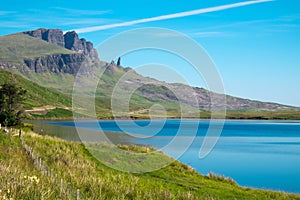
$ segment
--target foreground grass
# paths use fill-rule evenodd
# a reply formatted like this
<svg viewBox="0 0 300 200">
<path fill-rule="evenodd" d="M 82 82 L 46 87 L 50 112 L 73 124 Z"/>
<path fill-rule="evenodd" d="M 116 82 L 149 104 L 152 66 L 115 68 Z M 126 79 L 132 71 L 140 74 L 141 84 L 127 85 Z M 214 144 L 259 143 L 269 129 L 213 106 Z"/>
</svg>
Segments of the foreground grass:
<svg viewBox="0 0 300 200">
<path fill-rule="evenodd" d="M 28 156 L 23 149 L 21 145 L 20 139 L 16 137 L 9 137 L 3 134 L 0 129 L 0 200 L 11 199 L 22 199 L 26 200 L 37 199 L 58 199 L 61 195 L 65 196 L 65 194 L 60 193 L 59 187 L 54 184 L 53 181 L 44 176 L 33 164 L 30 160 Z"/>
<path fill-rule="evenodd" d="M 71 188 L 80 189 L 81 199 L 300 199 L 300 196 L 285 193 L 250 189 L 240 187 L 232 180 L 212 175 L 204 177 L 187 166 L 175 161 L 170 165 L 162 169 L 148 173 L 140 174 L 125 173 L 109 168 L 93 158 L 83 145 L 79 143 L 65 141 L 47 136 L 40 136 L 32 133 L 25 135 L 25 139 L 28 145 L 33 148 L 38 157 L 42 157 L 44 161 L 57 177 L 65 182 L 70 184 Z M 0 133 L 0 169 L 0 199 L 4 199 L 4 196 L 15 199 L 67 199 L 65 192 L 60 190 L 60 186 L 55 180 L 43 175 L 33 164 L 22 148 L 19 138 L 15 137 L 10 137 Z M 144 152 L 149 150 L 148 148 L 135 146 L 120 146 L 120 148 L 131 151 Z M 161 153 L 159 158 L 155 156 L 153 162 L 168 160 L 171 159 Z M 36 176 L 38 181 L 25 178 L 23 176 Z M 101 151 L 105 151 L 107 144 L 103 144 Z"/>
</svg>

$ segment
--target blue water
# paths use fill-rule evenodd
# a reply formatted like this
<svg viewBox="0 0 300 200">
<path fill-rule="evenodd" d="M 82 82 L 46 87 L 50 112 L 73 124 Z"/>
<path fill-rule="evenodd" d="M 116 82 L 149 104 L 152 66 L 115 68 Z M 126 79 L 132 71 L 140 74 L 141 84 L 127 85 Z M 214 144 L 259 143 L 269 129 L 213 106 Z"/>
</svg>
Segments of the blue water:
<svg viewBox="0 0 300 200">
<path fill-rule="evenodd" d="M 151 122 L 147 120 L 138 120 L 133 123 L 125 121 L 118 121 L 119 125 L 114 121 L 80 121 L 76 126 L 82 130 L 99 130 L 99 126 L 103 131 L 119 132 L 121 136 L 117 138 L 125 143 L 133 143 L 153 146 L 159 149 L 170 143 L 177 133 L 181 126 L 180 137 L 183 141 L 193 136 L 194 140 L 192 144 L 178 160 L 191 166 L 196 170 L 203 174 L 207 174 L 211 171 L 217 174 L 224 175 L 233 178 L 240 185 L 250 187 L 277 190 L 289 192 L 300 193 L 300 121 L 229 121 L 225 122 L 220 139 L 209 155 L 202 159 L 199 158 L 199 151 L 210 123 L 209 121 L 185 120 L 155 120 Z M 74 122 L 46 122 L 48 125 L 74 127 Z M 171 157 L 178 149 L 174 147 L 165 152 Z M 124 132 L 130 133 L 131 135 L 124 134 Z"/>
</svg>

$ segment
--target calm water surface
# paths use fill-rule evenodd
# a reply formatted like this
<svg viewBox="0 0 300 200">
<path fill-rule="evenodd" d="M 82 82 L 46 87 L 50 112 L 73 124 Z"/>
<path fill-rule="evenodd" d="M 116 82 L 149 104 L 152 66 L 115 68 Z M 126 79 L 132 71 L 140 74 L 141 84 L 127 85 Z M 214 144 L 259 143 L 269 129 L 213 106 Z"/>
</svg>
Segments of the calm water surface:
<svg viewBox="0 0 300 200">
<path fill-rule="evenodd" d="M 284 191 L 289 192 L 300 193 L 300 121 L 227 121 L 224 126 L 221 136 L 217 144 L 211 153 L 203 159 L 199 159 L 198 154 L 209 125 L 210 121 L 182 120 L 171 120 L 163 121 L 157 120 L 151 122 L 151 128 L 147 127 L 150 123 L 148 120 L 139 120 L 134 122 L 140 127 L 135 127 L 127 121 L 118 121 L 121 125 L 123 130 L 119 127 L 115 121 L 82 121 L 77 124 L 79 128 L 92 138 L 97 132 L 100 126 L 102 130 L 107 131 L 106 136 L 115 143 L 136 144 L 150 145 L 159 149 L 163 147 L 171 141 L 177 133 L 178 129 L 181 125 L 183 134 L 181 139 L 184 140 L 196 134 L 193 143 L 189 148 L 178 160 L 191 166 L 196 170 L 203 174 L 207 174 L 211 171 L 215 173 L 233 178 L 239 184 L 243 186 Z M 57 122 L 49 121 L 47 122 L 35 122 L 35 131 L 44 134 L 54 135 L 69 140 L 80 140 L 74 127 L 74 122 Z M 166 154 L 171 156 L 178 150 L 172 147 Z M 136 137 L 129 136 L 123 132 L 125 131 L 135 135 Z M 148 138 L 142 138 L 136 136 L 153 136 Z"/>
</svg>

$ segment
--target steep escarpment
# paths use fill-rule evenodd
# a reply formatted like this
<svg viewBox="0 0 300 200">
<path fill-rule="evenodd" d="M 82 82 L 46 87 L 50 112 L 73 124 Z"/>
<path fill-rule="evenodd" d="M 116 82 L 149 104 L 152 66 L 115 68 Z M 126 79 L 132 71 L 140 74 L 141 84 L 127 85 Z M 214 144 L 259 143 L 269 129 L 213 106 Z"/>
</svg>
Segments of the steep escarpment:
<svg viewBox="0 0 300 200">
<path fill-rule="evenodd" d="M 86 55 L 82 54 L 55 54 L 57 55 L 52 55 L 39 57 L 34 59 L 25 59 L 24 61 L 25 65 L 29 68 L 29 70 L 34 72 L 37 73 L 49 72 L 56 73 L 66 73 L 75 75 L 80 67 L 81 67 L 82 63 L 87 61 Z"/>
<path fill-rule="evenodd" d="M 37 30 L 22 32 L 24 34 L 43 40 L 47 42 L 64 48 L 73 51 L 69 54 L 55 54 L 38 57 L 34 58 L 24 59 L 24 63 L 28 68 L 31 71 L 38 73 L 48 72 L 57 73 L 66 73 L 70 74 L 75 75 L 80 67 L 85 63 L 90 63 L 91 65 L 95 65 L 99 64 L 98 54 L 92 43 L 84 39 L 80 39 L 78 35 L 75 31 L 68 32 L 65 34 L 63 34 L 62 30 L 56 29 L 37 29 Z"/>
<path fill-rule="evenodd" d="M 23 74 L 51 72 L 52 73 L 65 73 L 75 75 L 81 66 L 88 67 L 98 66 L 100 62 L 98 58 L 97 52 L 93 47 L 92 43 L 78 37 L 77 33 L 73 31 L 65 34 L 59 29 L 38 29 L 36 30 L 23 32 L 0 37 L 0 68 L 5 69 L 14 70 L 22 73 Z"/>
<path fill-rule="evenodd" d="M 39 29 L 30 31 L 23 32 L 23 33 L 33 37 L 41 39 L 50 43 L 55 44 L 62 47 L 65 47 L 64 36 L 62 30 L 58 29 L 44 29 L 43 28 Z"/>
<path fill-rule="evenodd" d="M 67 32 L 64 36 L 65 48 L 76 52 L 81 53 L 90 57 L 96 59 L 98 55 L 96 50 L 93 47 L 93 43 L 90 42 L 85 40 L 84 38 L 79 39 L 78 34 L 74 31 L 69 31 L 71 32 Z"/>
<path fill-rule="evenodd" d="M 94 48 L 92 43 L 88 41 L 87 41 L 83 38 L 80 39 L 77 33 L 74 31 L 67 32 L 66 34 L 63 34 L 62 30 L 58 29 L 38 29 L 36 30 L 23 32 L 23 33 L 33 37 L 38 38 L 50 43 L 60 46 L 77 53 L 82 54 L 88 57 L 95 59 L 97 59 L 97 52 Z"/>
</svg>

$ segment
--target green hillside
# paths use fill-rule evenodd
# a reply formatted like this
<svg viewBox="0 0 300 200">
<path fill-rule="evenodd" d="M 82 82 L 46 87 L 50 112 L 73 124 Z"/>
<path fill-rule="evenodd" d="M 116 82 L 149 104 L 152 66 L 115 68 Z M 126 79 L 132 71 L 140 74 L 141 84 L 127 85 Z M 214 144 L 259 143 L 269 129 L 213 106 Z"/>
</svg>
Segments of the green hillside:
<svg viewBox="0 0 300 200">
<path fill-rule="evenodd" d="M 27 91 L 25 103 L 24 105 L 25 109 L 30 109 L 34 107 L 50 106 L 59 107 L 72 107 L 72 97 L 71 95 L 74 78 L 73 76 L 65 74 L 43 73 L 36 73 L 36 77 L 40 78 L 39 80 L 44 82 L 44 84 L 37 84 L 17 74 L 4 70 L 0 69 L 0 84 L 7 82 L 12 82 L 22 87 Z M 151 101 L 138 93 L 145 89 L 142 87 L 131 97 L 130 104 L 131 117 L 136 118 L 149 118 L 149 108 L 153 105 L 158 102 L 167 109 L 167 117 L 172 118 L 180 117 L 180 112 L 178 104 L 166 101 L 167 100 L 157 98 L 156 102 Z M 120 70 L 110 80 L 108 72 L 103 75 L 103 80 L 100 81 L 95 100 L 97 115 L 100 119 L 109 119 L 113 118 L 111 110 L 111 97 L 113 85 L 118 81 L 118 77 L 124 73 Z M 297 110 L 287 110 L 285 111 L 265 111 L 261 112 L 255 111 L 227 111 L 226 117 L 229 119 L 264 119 L 268 120 L 275 119 L 300 119 L 300 112 Z M 72 112 L 67 110 L 59 109 L 50 110 L 45 116 L 38 115 L 37 117 L 48 118 L 72 118 Z M 191 118 L 199 118 L 199 112 L 186 104 L 185 110 L 191 110 L 190 115 Z M 210 112 L 204 111 L 200 111 L 200 118 L 210 118 Z M 158 88 L 146 86 L 146 89 L 159 93 L 159 86 Z M 125 116 L 126 113 L 119 112 L 119 117 Z M 49 88 L 41 86 L 42 85 L 48 85 Z M 159 112 L 156 117 L 160 118 Z M 62 88 L 58 88 L 60 84 Z"/>
<path fill-rule="evenodd" d="M 124 85 L 123 90 L 131 91 L 131 88 L 137 88 L 130 98 L 129 113 L 124 112 L 124 105 L 117 110 L 117 117 L 125 118 L 129 115 L 133 118 L 149 118 L 150 108 L 154 105 L 158 104 L 165 108 L 167 117 L 172 118 L 184 117 L 191 118 L 209 118 L 210 114 L 211 95 L 208 90 L 201 88 L 193 88 L 192 92 L 188 86 L 181 84 L 171 84 L 152 79 L 148 77 L 144 77 L 129 69 L 117 65 L 113 62 L 109 63 L 100 60 L 96 57 L 91 57 L 92 61 L 89 67 L 89 74 L 92 74 L 99 78 L 94 79 L 89 76 L 82 80 L 84 90 L 87 90 L 95 81 L 99 81 L 97 91 L 95 95 L 95 105 L 98 118 L 107 119 L 113 118 L 111 108 L 111 99 L 113 90 L 117 84 Z M 24 59 L 32 59 L 47 55 L 60 54 L 73 54 L 74 52 L 38 38 L 35 38 L 22 33 L 0 36 L 0 66 L 3 65 L 5 69 L 22 76 L 13 75 L 1 70 L 0 84 L 6 80 L 15 82 L 23 87 L 28 91 L 25 106 L 27 108 L 46 106 L 70 107 L 76 72 L 62 72 L 58 70 L 54 73 L 50 71 L 57 63 L 46 62 L 45 72 L 36 72 L 24 64 Z M 227 94 L 227 118 L 234 119 L 300 119 L 300 108 L 274 103 L 263 102 L 229 96 Z M 63 112 L 60 110 L 55 110 L 45 117 L 54 118 L 61 115 L 71 117 L 69 112 Z M 81 61 L 75 59 L 70 62 L 68 59 L 62 66 L 66 66 L 70 63 L 73 63 L 68 67 L 75 69 L 73 64 L 80 64 Z M 181 97 L 183 109 L 180 108 L 177 96 L 171 91 L 176 91 Z M 157 113 L 151 113 L 153 117 L 161 117 L 163 113 L 158 111 Z M 100 78 L 96 75 L 105 68 L 106 69 Z M 119 81 L 125 75 L 129 75 L 128 80 Z M 119 100 L 124 100 L 125 96 L 119 95 Z M 196 94 L 197 97 L 193 98 L 190 93 Z M 180 115 L 182 110 L 184 110 L 184 116 Z M 81 55 L 78 51 L 75 57 Z M 218 100 L 221 96 L 215 95 Z M 83 105 L 81 110 L 85 110 Z M 196 103 L 195 98 L 199 101 Z"/>
<path fill-rule="evenodd" d="M 73 52 L 61 47 L 30 36 L 20 33 L 16 33 L 18 34 L 13 34 L 0 37 L 0 62 L 15 64 L 22 64 L 24 59 L 31 59 L 43 56 L 55 54 L 71 54 L 75 52 Z"/>
<path fill-rule="evenodd" d="M 65 74 L 43 73 L 37 73 L 35 78 L 39 77 L 40 83 L 36 83 L 10 71 L 0 69 L 0 85 L 6 82 L 14 83 L 27 91 L 25 96 L 24 109 L 31 109 L 34 107 L 50 106 L 59 107 L 72 107 L 72 97 L 71 95 L 74 78 L 70 75 Z M 100 81 L 96 96 L 96 109 L 98 117 L 104 119 L 113 117 L 111 111 L 111 101 L 112 85 L 118 81 L 118 77 L 122 75 L 123 71 L 121 69 L 115 73 L 114 78 L 109 78 L 109 74 L 105 73 L 103 76 L 103 80 Z M 144 108 L 148 108 L 154 103 L 140 95 L 134 94 L 130 102 L 130 109 L 132 112 L 132 117 L 141 118 L 148 118 L 149 110 L 146 110 L 142 112 L 135 112 Z M 69 111 L 65 111 L 62 109 L 55 109 L 50 111 L 45 115 L 36 115 L 37 117 L 48 118 L 71 118 L 73 114 Z M 179 116 L 178 111 L 178 104 L 160 101 L 167 108 L 169 117 L 175 117 Z M 119 117 L 122 117 L 122 113 L 119 113 Z"/>
<path fill-rule="evenodd" d="M 82 144 L 74 142 L 69 142 L 47 136 L 41 136 L 31 133 L 25 134 L 25 141 L 33 150 L 36 156 L 42 158 L 44 167 L 40 169 L 38 164 L 34 164 L 30 157 L 24 150 L 18 137 L 10 137 L 0 132 L 0 198 L 27 199 L 76 199 L 76 193 L 78 193 L 81 199 L 180 199 L 184 200 L 209 199 L 248 199 L 246 200 L 257 199 L 263 200 L 270 199 L 300 199 L 299 195 L 245 188 L 238 186 L 235 182 L 230 179 L 214 175 L 204 176 L 196 172 L 189 167 L 176 161 L 170 165 L 162 169 L 148 173 L 142 174 L 134 174 L 121 172 L 110 168 L 104 165 L 92 157 Z M 132 151 L 145 152 L 146 147 L 132 146 L 121 146 L 121 148 L 128 150 L 128 156 Z M 161 153 L 157 153 L 158 157 L 154 157 L 153 163 L 167 161 L 172 159 Z M 100 149 L 103 154 L 110 154 L 110 149 L 108 144 L 100 144 L 104 147 Z M 115 158 L 111 157 L 113 163 Z"/>
<path fill-rule="evenodd" d="M 26 90 L 25 100 L 24 105 L 25 109 L 30 109 L 34 107 L 39 107 L 48 105 L 62 107 L 70 107 L 71 105 L 71 96 L 64 94 L 61 93 L 55 90 L 47 88 L 45 88 L 18 75 L 8 71 L 0 69 L 0 85 L 7 82 L 16 84 Z"/>
</svg>

